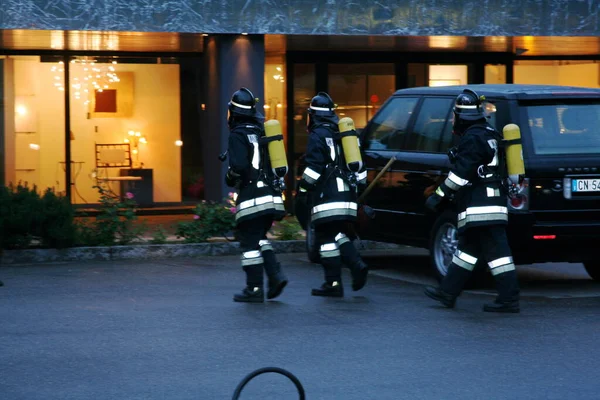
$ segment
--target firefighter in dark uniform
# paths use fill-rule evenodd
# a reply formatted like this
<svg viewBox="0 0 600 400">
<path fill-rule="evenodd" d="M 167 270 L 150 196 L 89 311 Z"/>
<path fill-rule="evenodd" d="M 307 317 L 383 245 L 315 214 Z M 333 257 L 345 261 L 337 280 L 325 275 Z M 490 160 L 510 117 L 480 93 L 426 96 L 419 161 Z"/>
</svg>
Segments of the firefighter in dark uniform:
<svg viewBox="0 0 600 400">
<path fill-rule="evenodd" d="M 339 119 L 334 110 L 335 106 L 329 95 L 320 91 L 311 101 L 308 111 L 307 124 L 309 139 L 305 157 L 306 167 L 301 178 L 295 201 L 310 206 L 311 220 L 315 227 L 316 240 L 320 250 L 321 263 L 324 269 L 325 281 L 321 287 L 312 290 L 313 296 L 343 297 L 344 293 L 341 277 L 342 264 L 348 266 L 352 275 L 352 290 L 357 291 L 364 287 L 367 279 L 368 267 L 362 260 L 352 242 L 344 233 L 347 224 L 357 220 L 357 187 L 366 183 L 367 172 L 364 168 L 357 172 L 351 172 L 346 166 L 338 125 Z"/>
<path fill-rule="evenodd" d="M 264 302 L 263 269 L 268 278 L 267 299 L 273 299 L 280 294 L 288 282 L 277 260 L 271 244 L 267 239 L 266 235 L 275 220 L 280 220 L 286 215 L 280 189 L 273 184 L 275 180 L 270 165 L 267 147 L 264 143 L 264 117 L 256 108 L 257 100 L 249 89 L 242 88 L 234 93 L 228 105 L 229 113 L 228 121 L 230 132 L 228 149 L 229 157 L 229 169 L 226 176 L 226 184 L 239 190 L 236 202 L 236 220 L 242 256 L 241 263 L 246 275 L 246 286 L 241 293 L 234 295 L 234 302 Z"/>
<path fill-rule="evenodd" d="M 504 164 L 504 154 L 499 149 L 503 137 L 487 123 L 481 98 L 472 90 L 466 89 L 455 99 L 453 132 L 461 137 L 458 146 L 449 152 L 453 166 L 447 178 L 427 200 L 425 205 L 434 212 L 454 193 L 458 214 L 457 222 L 459 242 L 446 276 L 439 287 L 427 287 L 425 291 L 426 295 L 440 302 L 447 307 L 452 308 L 480 258 L 486 261 L 496 282 L 498 295 L 494 303 L 484 305 L 484 312 L 519 312 L 519 288 L 517 276 L 506 234 L 506 226 L 508 222 L 507 193 L 502 184 L 502 168 Z"/>
</svg>

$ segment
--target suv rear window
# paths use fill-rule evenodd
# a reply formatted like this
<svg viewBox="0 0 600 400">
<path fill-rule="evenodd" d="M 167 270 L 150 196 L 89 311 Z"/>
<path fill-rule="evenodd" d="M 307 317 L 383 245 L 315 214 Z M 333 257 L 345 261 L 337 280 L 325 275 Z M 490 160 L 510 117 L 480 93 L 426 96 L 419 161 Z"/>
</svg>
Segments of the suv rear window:
<svg viewBox="0 0 600 400">
<path fill-rule="evenodd" d="M 559 104 L 526 106 L 527 116 L 535 153 L 541 155 L 576 154 L 583 154 L 600 153 L 600 103 L 578 104 Z"/>
</svg>

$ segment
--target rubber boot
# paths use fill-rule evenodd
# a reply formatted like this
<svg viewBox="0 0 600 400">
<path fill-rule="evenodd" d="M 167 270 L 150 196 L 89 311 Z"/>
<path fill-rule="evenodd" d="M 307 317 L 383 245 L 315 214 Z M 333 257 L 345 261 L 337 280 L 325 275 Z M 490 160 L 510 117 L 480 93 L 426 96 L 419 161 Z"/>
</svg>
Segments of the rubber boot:
<svg viewBox="0 0 600 400">
<path fill-rule="evenodd" d="M 441 303 L 448 308 L 452 308 L 455 306 L 456 298 L 459 296 L 471 275 L 472 272 L 453 263 L 451 263 L 448 269 L 448 272 L 442 281 L 439 287 L 435 287 L 427 286 L 425 289 L 425 294 L 429 297 Z"/>
<path fill-rule="evenodd" d="M 333 257 L 326 257 L 321 259 L 325 274 L 325 281 L 320 288 L 314 288 L 311 293 L 313 296 L 334 297 L 343 297 L 344 295 L 343 287 L 341 279 L 341 271 L 342 263 L 340 255 Z"/>
<path fill-rule="evenodd" d="M 361 258 L 358 251 L 352 242 L 347 241 L 339 246 L 343 264 L 345 264 L 350 270 L 352 277 L 352 290 L 357 291 L 363 288 L 367 282 L 368 272 L 368 266 Z"/>
<path fill-rule="evenodd" d="M 256 264 L 254 265 L 244 266 L 243 268 L 246 273 L 246 286 L 242 291 L 242 292 L 234 295 L 234 302 L 241 302 L 260 303 L 264 302 L 263 279 L 263 264 Z"/>
<path fill-rule="evenodd" d="M 448 308 L 454 308 L 456 299 L 456 296 L 451 295 L 445 292 L 441 288 L 430 286 L 426 286 L 424 291 L 427 296 L 439 302 L 443 305 Z"/>
<path fill-rule="evenodd" d="M 519 313 L 520 309 L 519 302 L 520 292 L 516 270 L 505 272 L 494 276 L 498 292 L 498 296 L 494 302 L 483 305 L 483 311 L 487 312 L 510 313 Z"/>
<path fill-rule="evenodd" d="M 273 299 L 279 296 L 288 283 L 287 278 L 283 272 L 280 264 L 277 260 L 274 251 L 270 250 L 262 251 L 262 255 L 264 260 L 264 268 L 268 278 L 268 284 L 267 299 Z"/>
</svg>

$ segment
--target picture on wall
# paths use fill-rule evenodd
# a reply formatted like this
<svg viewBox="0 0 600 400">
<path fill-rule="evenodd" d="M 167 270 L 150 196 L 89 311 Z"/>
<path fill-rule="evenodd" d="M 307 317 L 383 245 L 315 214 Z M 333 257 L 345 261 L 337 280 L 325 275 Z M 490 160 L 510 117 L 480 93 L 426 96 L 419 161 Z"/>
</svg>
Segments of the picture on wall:
<svg viewBox="0 0 600 400">
<path fill-rule="evenodd" d="M 113 118 L 132 117 L 134 104 L 134 77 L 133 72 L 118 72 L 119 82 L 112 82 L 108 88 L 90 91 L 89 96 L 89 108 L 88 110 L 90 118 Z"/>
</svg>

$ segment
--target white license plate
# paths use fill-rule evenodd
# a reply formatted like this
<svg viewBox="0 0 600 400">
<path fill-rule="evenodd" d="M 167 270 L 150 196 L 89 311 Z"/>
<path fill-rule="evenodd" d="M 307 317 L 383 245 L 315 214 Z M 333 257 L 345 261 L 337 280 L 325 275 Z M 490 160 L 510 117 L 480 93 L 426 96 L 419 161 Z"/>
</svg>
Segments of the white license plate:
<svg viewBox="0 0 600 400">
<path fill-rule="evenodd" d="M 572 192 L 600 192 L 600 177 L 595 179 L 572 179 Z"/>
</svg>

